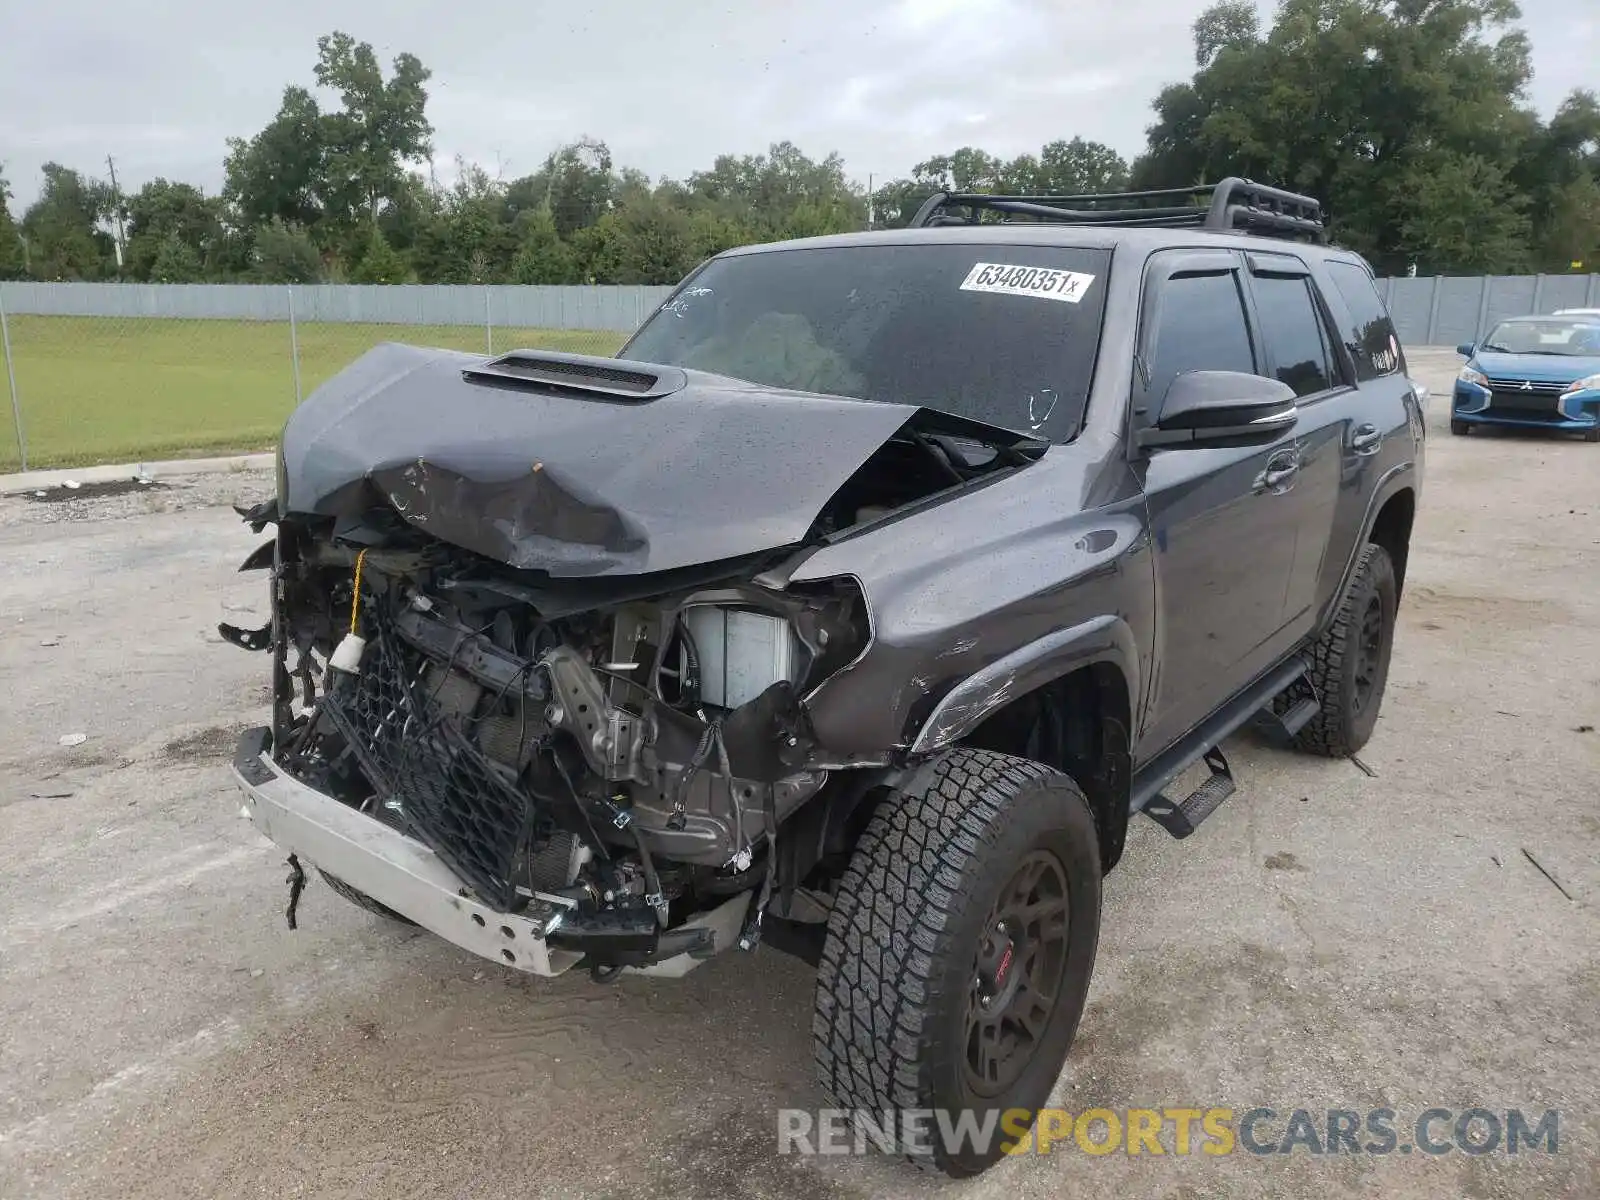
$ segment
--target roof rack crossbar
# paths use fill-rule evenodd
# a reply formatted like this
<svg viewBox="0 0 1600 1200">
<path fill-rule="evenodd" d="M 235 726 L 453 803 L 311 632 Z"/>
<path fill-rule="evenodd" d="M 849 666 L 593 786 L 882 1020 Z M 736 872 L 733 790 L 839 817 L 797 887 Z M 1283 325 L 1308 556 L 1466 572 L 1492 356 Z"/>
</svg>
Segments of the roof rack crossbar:
<svg viewBox="0 0 1600 1200">
<path fill-rule="evenodd" d="M 911 220 L 910 227 L 979 223 L 984 211 L 1058 224 L 1172 227 L 1192 226 L 1215 231 L 1240 231 L 1322 241 L 1327 237 L 1319 200 L 1234 176 L 1214 184 L 1141 191 L 1079 195 L 1009 195 L 938 192 L 929 197 Z M 966 219 L 953 214 L 952 209 L 966 209 L 970 215 Z M 1187 205 L 1169 203 L 1178 197 L 1195 201 Z"/>
</svg>

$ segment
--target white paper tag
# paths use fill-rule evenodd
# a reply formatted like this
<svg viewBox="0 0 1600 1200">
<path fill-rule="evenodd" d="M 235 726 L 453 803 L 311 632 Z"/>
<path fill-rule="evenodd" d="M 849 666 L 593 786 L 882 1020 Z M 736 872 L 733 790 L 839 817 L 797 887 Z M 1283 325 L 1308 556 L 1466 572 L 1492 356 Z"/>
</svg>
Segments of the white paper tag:
<svg viewBox="0 0 1600 1200">
<path fill-rule="evenodd" d="M 1031 297 L 1078 304 L 1095 279 L 1095 275 L 1063 270 L 1031 266 L 980 262 L 975 264 L 960 286 L 960 290 Z"/>
</svg>

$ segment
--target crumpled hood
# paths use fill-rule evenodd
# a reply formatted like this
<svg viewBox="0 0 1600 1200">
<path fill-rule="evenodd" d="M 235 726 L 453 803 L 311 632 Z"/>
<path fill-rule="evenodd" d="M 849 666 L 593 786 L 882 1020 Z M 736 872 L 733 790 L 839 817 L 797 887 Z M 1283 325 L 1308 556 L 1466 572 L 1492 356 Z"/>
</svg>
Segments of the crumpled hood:
<svg viewBox="0 0 1600 1200">
<path fill-rule="evenodd" d="M 1539 382 L 1568 383 L 1600 372 L 1600 356 L 1593 357 L 1517 354 L 1486 351 L 1474 356 L 1471 365 L 1489 377 L 1499 379 L 1523 379 Z"/>
<path fill-rule="evenodd" d="M 735 558 L 800 542 L 829 499 L 919 408 L 770 389 L 695 371 L 677 373 L 684 386 L 655 398 L 615 398 L 574 389 L 531 388 L 464 378 L 462 371 L 485 366 L 484 356 L 385 343 L 312 393 L 289 419 L 281 439 L 280 512 L 355 517 L 383 499 L 415 527 L 443 540 L 513 566 L 568 577 L 647 573 Z"/>
</svg>

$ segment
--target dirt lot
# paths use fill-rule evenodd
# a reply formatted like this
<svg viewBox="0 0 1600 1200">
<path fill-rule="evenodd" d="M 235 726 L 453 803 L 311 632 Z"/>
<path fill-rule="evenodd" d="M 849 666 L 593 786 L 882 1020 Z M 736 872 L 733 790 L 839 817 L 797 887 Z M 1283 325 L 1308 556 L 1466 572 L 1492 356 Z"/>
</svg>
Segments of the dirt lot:
<svg viewBox="0 0 1600 1200">
<path fill-rule="evenodd" d="M 1007 1163 L 977 1183 L 943 1187 L 880 1158 L 808 1160 L 776 1156 L 776 1107 L 822 1105 L 809 1065 L 810 973 L 771 951 L 715 961 L 681 982 L 528 980 L 362 913 L 314 882 L 289 934 L 282 858 L 243 821 L 224 766 L 235 730 L 263 713 L 264 660 L 219 643 L 213 627 L 262 612 L 259 577 L 233 573 L 255 541 L 224 502 L 264 494 L 267 480 L 244 474 L 67 503 L 0 502 L 0 1196 L 852 1197 L 871 1196 L 1600 1196 L 1600 690 L 1600 447 L 1528 436 L 1434 437 L 1387 705 L 1364 764 L 1304 759 L 1243 738 L 1231 747 L 1242 790 L 1189 842 L 1140 819 L 1111 879 L 1092 1000 L 1056 1098 L 1065 1107 L 1272 1106 L 1274 1138 L 1291 1110 L 1395 1108 L 1402 1131 L 1426 1108 L 1560 1111 L 1559 1153 L 1088 1157 L 1073 1147 Z M 1436 390 L 1430 426 L 1440 436 L 1452 356 L 1417 354 L 1413 366 Z"/>
</svg>

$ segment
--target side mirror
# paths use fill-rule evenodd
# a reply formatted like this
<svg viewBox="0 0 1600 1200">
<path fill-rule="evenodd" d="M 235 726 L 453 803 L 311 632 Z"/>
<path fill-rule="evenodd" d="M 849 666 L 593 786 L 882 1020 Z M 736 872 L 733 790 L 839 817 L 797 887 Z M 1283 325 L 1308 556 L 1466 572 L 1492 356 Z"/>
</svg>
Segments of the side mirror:
<svg viewBox="0 0 1600 1200">
<path fill-rule="evenodd" d="M 1139 432 L 1137 443 L 1142 448 L 1224 447 L 1268 444 L 1294 427 L 1298 418 L 1296 393 L 1287 384 L 1258 375 L 1225 371 L 1196 371 L 1177 376 L 1169 387 L 1158 423 Z"/>
<path fill-rule="evenodd" d="M 1457 353 L 1466 358 L 1470 359 L 1475 351 L 1475 344 L 1471 342 L 1467 342 L 1457 345 Z"/>
</svg>

